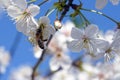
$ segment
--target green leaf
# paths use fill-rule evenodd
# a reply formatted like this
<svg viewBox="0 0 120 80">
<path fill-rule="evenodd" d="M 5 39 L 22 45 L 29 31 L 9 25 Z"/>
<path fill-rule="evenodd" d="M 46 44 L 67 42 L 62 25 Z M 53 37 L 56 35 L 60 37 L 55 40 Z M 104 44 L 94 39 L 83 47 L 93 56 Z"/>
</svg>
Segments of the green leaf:
<svg viewBox="0 0 120 80">
<path fill-rule="evenodd" d="M 65 2 L 58 2 L 54 3 L 54 7 L 55 7 L 59 10 L 57 11 L 62 11 L 65 5 L 66 5 Z"/>
<path fill-rule="evenodd" d="M 75 17 L 80 13 L 78 11 L 74 11 L 74 13 L 70 14 L 70 17 Z"/>
</svg>

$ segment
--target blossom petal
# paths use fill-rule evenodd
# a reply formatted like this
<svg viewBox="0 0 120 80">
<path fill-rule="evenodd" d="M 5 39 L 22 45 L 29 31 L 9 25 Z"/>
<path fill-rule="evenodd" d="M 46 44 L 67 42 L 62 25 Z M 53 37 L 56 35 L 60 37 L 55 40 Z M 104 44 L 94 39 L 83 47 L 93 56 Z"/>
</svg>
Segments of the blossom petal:
<svg viewBox="0 0 120 80">
<path fill-rule="evenodd" d="M 97 25 L 91 24 L 90 26 L 89 24 L 85 30 L 85 35 L 88 37 L 94 37 L 94 35 L 96 35 L 98 31 L 98 29 Z"/>
<path fill-rule="evenodd" d="M 72 62 L 69 56 L 67 55 L 63 55 L 62 59 L 60 61 L 61 66 L 63 69 L 67 69 L 71 67 L 71 64 Z"/>
<path fill-rule="evenodd" d="M 36 28 L 37 27 L 38 29 L 38 24 L 36 20 L 35 20 L 33 16 L 30 16 L 29 22 L 29 26 L 35 27 Z"/>
<path fill-rule="evenodd" d="M 67 46 L 71 51 L 76 52 L 80 52 L 83 47 L 83 42 L 82 41 L 75 40 L 71 41 L 71 42 L 67 44 Z"/>
<path fill-rule="evenodd" d="M 49 66 L 50 64 L 50 69 L 53 71 L 55 71 L 59 69 L 60 67 L 60 63 L 58 62 L 56 57 L 54 56 L 50 61 Z"/>
<path fill-rule="evenodd" d="M 17 17 L 22 13 L 20 9 L 14 6 L 9 6 L 7 10 L 9 16 L 13 18 L 16 18 Z"/>
<path fill-rule="evenodd" d="M 45 40 L 49 38 L 51 34 L 50 35 L 49 26 L 48 26 L 44 28 L 43 35 L 43 39 Z"/>
<path fill-rule="evenodd" d="M 100 49 L 100 50 L 104 50 L 105 51 L 110 47 L 110 43 L 107 41 L 100 39 L 94 39 L 92 40 L 95 45 L 96 43 L 96 47 Z"/>
<path fill-rule="evenodd" d="M 97 47 L 95 43 L 91 41 L 88 45 L 89 49 L 89 53 L 92 54 L 96 55 L 97 51 Z"/>
<path fill-rule="evenodd" d="M 12 1 L 10 0 L 0 0 L 0 7 L 7 8 L 10 6 Z"/>
<path fill-rule="evenodd" d="M 115 34 L 113 30 L 108 30 L 105 34 L 104 36 L 107 41 L 111 43 L 112 43 L 114 34 Z"/>
<path fill-rule="evenodd" d="M 54 35 L 55 31 L 55 30 L 51 25 L 47 25 L 44 29 L 43 34 L 43 38 L 44 40 L 49 39 L 50 35 Z"/>
<path fill-rule="evenodd" d="M 117 29 L 115 33 L 113 38 L 114 40 L 120 38 L 120 29 Z"/>
<path fill-rule="evenodd" d="M 50 25 L 48 28 L 48 29 L 50 33 L 50 34 L 54 35 L 55 33 L 55 29 Z"/>
<path fill-rule="evenodd" d="M 109 0 L 111 1 L 113 5 L 118 5 L 120 1 L 120 0 Z"/>
<path fill-rule="evenodd" d="M 26 0 L 13 0 L 13 1 L 16 5 L 18 7 L 22 10 L 25 10 L 27 8 L 27 4 Z"/>
<path fill-rule="evenodd" d="M 83 36 L 83 32 L 77 28 L 72 28 L 71 35 L 71 37 L 75 39 L 79 39 Z"/>
<path fill-rule="evenodd" d="M 36 5 L 31 4 L 28 8 L 28 12 L 29 10 L 30 12 L 33 17 L 37 15 L 39 13 L 40 9 L 40 7 Z"/>
<path fill-rule="evenodd" d="M 44 17 L 40 17 L 39 22 L 39 24 L 49 25 L 50 23 L 50 21 L 48 17 L 46 16 L 42 16 Z"/>
<path fill-rule="evenodd" d="M 120 50 L 120 38 L 117 38 L 119 39 L 115 39 L 112 43 L 111 45 L 114 49 L 118 49 L 119 48 Z"/>
<path fill-rule="evenodd" d="M 30 17 L 27 23 L 27 34 L 32 37 L 34 37 L 37 29 L 38 29 L 38 25 L 34 18 L 31 16 Z"/>
<path fill-rule="evenodd" d="M 108 2 L 108 0 L 96 0 L 95 8 L 96 7 L 98 9 L 103 9 L 106 5 Z"/>
<path fill-rule="evenodd" d="M 26 20 L 27 19 L 24 18 L 20 19 L 18 22 L 17 20 L 16 27 L 19 32 L 24 32 L 22 33 L 26 34 L 27 26 Z"/>
</svg>

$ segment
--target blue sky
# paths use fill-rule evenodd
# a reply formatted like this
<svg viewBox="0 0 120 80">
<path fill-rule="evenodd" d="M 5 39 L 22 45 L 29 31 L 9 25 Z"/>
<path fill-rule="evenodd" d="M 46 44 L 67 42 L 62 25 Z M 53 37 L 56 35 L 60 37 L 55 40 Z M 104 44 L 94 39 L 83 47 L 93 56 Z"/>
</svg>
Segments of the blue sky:
<svg viewBox="0 0 120 80">
<path fill-rule="evenodd" d="M 13 56 L 9 66 L 8 67 L 6 72 L 3 76 L 2 74 L 1 80 L 9 80 L 8 78 L 10 74 L 10 73 L 13 69 L 22 65 L 23 64 L 29 65 L 33 66 L 35 63 L 37 59 L 36 60 L 33 56 L 33 53 L 32 46 L 27 39 L 28 38 L 21 33 L 17 32 L 15 24 L 7 14 L 6 12 L 1 12 L 0 15 L 0 46 L 4 46 L 6 50 L 10 50 L 15 38 L 16 34 L 18 34 L 22 37 L 21 38 L 19 42 L 19 44 L 15 52 L 14 57 Z M 94 14 L 96 13 L 91 13 L 84 11 L 82 11 L 85 16 L 87 17 L 90 22 L 98 25 L 101 30 L 105 31 L 109 29 L 111 29 L 115 30 L 116 28 L 116 24 L 111 21 L 108 19 L 100 15 Z M 117 6 L 113 6 L 109 1 L 108 3 L 104 9 L 102 10 L 98 10 L 106 14 L 114 19 L 118 21 L 120 21 L 120 4 Z M 43 16 L 46 11 L 47 11 L 54 1 L 55 0 L 50 0 L 50 1 L 45 4 L 46 5 L 41 6 L 40 14 L 35 18 L 40 18 L 38 17 Z M 95 9 L 96 11 L 95 6 L 95 0 L 82 0 L 83 2 L 83 7 L 86 8 L 91 9 Z M 48 66 L 48 64 L 44 62 L 41 66 L 40 69 L 41 72 L 44 72 L 45 70 L 46 69 L 42 69 L 46 66 Z M 49 18 L 50 18 L 52 24 L 55 19 L 54 13 L 52 14 L 51 14 Z M 66 22 L 64 21 L 69 19 L 70 18 L 65 18 L 67 19 L 64 19 L 63 23 Z M 77 1 L 78 0 L 74 0 L 76 4 Z M 35 2 L 37 3 L 40 1 Z M 44 60 L 47 61 L 49 60 Z"/>
</svg>

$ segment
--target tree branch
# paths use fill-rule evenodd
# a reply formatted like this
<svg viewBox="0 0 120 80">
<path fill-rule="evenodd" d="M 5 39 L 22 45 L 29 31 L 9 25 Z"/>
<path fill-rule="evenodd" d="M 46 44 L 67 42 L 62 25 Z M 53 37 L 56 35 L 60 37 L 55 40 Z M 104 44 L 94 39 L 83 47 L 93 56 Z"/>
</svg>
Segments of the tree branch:
<svg viewBox="0 0 120 80">
<path fill-rule="evenodd" d="M 45 48 L 46 49 L 43 49 L 41 56 L 33 68 L 33 71 L 31 76 L 32 78 L 32 80 L 36 79 L 35 78 L 36 71 L 40 63 L 43 61 L 47 48 Z M 49 44 L 53 36 L 52 34 L 49 38 L 48 43 L 47 41 L 46 45 L 48 47 Z"/>
</svg>

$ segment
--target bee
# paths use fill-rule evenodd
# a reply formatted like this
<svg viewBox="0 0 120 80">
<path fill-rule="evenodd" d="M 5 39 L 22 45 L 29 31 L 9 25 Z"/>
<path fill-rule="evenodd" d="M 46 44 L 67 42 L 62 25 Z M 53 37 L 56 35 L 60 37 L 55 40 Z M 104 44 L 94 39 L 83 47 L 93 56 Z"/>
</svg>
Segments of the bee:
<svg viewBox="0 0 120 80">
<path fill-rule="evenodd" d="M 42 25 L 37 29 L 36 34 L 36 40 L 38 44 L 38 46 L 42 49 L 44 49 L 45 48 L 44 43 L 46 40 L 47 42 L 47 39 L 43 39 L 43 27 L 45 26 Z"/>
</svg>

